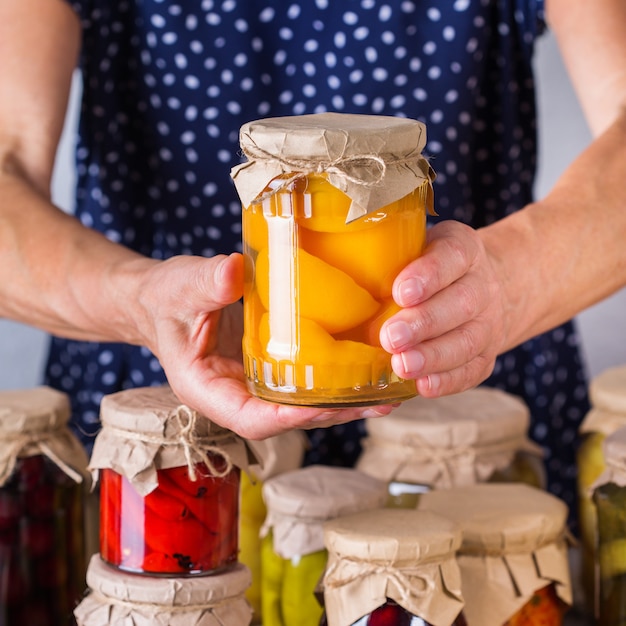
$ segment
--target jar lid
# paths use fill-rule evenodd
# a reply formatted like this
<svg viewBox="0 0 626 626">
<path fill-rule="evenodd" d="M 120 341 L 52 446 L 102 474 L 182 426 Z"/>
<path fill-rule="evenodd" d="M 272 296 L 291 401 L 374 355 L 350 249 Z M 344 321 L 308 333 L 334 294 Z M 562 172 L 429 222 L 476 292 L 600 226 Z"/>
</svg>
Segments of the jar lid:
<svg viewBox="0 0 626 626">
<path fill-rule="evenodd" d="M 239 563 L 222 572 L 206 576 L 174 577 L 157 577 L 123 572 L 108 565 L 97 554 L 92 556 L 87 572 L 86 581 L 90 592 L 75 610 L 75 614 L 82 626 L 122 625 L 129 623 L 128 619 L 134 617 L 153 617 L 156 621 L 144 623 L 165 623 L 164 618 L 176 620 L 178 615 L 184 615 L 184 619 L 194 623 L 208 614 L 215 614 L 215 621 L 207 621 L 206 624 L 236 624 L 247 625 L 251 622 L 252 611 L 245 598 L 245 593 L 251 583 L 251 573 L 247 567 Z"/>
<path fill-rule="evenodd" d="M 260 463 L 250 467 L 250 471 L 257 479 L 264 481 L 278 475 L 301 467 L 306 448 L 306 436 L 302 430 L 291 430 L 263 440 L 249 442 L 250 447 L 254 450 Z"/>
<path fill-rule="evenodd" d="M 455 552 L 461 542 L 460 530 L 455 523 L 431 512 L 403 509 L 383 508 L 338 518 L 324 523 L 324 537 L 329 556 L 323 580 L 324 601 L 330 623 L 349 624 L 368 614 L 391 598 L 412 614 L 436 626 L 446 626 L 453 622 L 463 607 L 460 572 L 455 559 Z"/>
<path fill-rule="evenodd" d="M 605 464 L 605 468 L 603 472 L 591 486 L 592 491 L 601 486 L 608 483 L 613 483 L 621 487 L 626 486 L 626 426 L 622 426 L 607 436 L 602 443 Z"/>
<path fill-rule="evenodd" d="M 286 174 L 285 186 L 295 179 L 310 174 L 327 173 L 328 182 L 351 197 L 352 203 L 346 222 L 349 222 L 405 196 L 426 183 L 430 189 L 435 174 L 421 153 L 426 143 L 426 128 L 424 124 L 412 119 L 389 116 L 349 114 L 328 112 L 322 113 L 261 119 L 244 124 L 240 130 L 240 146 L 248 161 L 233 168 L 231 174 L 244 208 L 258 201 L 270 181 Z M 432 211 L 432 192 L 427 197 L 428 209 Z M 279 191 L 280 186 L 268 193 Z"/>
<path fill-rule="evenodd" d="M 143 497 L 158 485 L 157 470 L 188 465 L 192 476 L 194 471 L 193 465 L 202 462 L 217 476 L 224 476 L 234 465 L 248 472 L 250 451 L 244 440 L 232 432 L 216 424 L 180 402 L 168 385 L 130 389 L 104 396 L 101 403 L 101 421 L 102 427 L 95 440 L 89 467 L 97 481 L 99 469 L 109 468 L 126 477 Z M 219 471 L 212 467 L 211 456 L 220 456 L 225 462 L 225 469 Z"/>
<path fill-rule="evenodd" d="M 602 372 L 591 380 L 589 387 L 590 400 L 593 406 L 602 409 L 618 413 L 626 413 L 626 366 L 621 366 L 608 369 Z"/>
<path fill-rule="evenodd" d="M 76 482 L 80 482 L 89 477 L 87 470 L 88 458 L 82 445 L 68 427 L 70 412 L 70 404 L 68 395 L 45 386 L 29 389 L 0 391 L 0 487 L 5 484 L 12 474 L 18 457 L 40 455 L 45 455 L 66 474 Z"/>
</svg>

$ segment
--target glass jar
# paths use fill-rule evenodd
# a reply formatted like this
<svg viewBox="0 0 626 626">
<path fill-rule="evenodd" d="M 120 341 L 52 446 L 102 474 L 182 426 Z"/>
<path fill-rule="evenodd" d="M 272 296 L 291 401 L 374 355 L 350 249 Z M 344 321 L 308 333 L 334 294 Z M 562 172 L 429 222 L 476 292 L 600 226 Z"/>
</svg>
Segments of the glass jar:
<svg viewBox="0 0 626 626">
<path fill-rule="evenodd" d="M 597 526 L 596 507 L 592 499 L 591 487 L 605 470 L 603 447 L 605 438 L 626 425 L 626 367 L 609 368 L 590 381 L 589 390 L 590 400 L 592 407 L 580 426 L 581 442 L 577 454 L 577 474 L 581 564 L 581 581 L 584 593 L 584 603 L 586 611 L 590 616 L 596 614 L 595 600 L 597 591 L 596 547 L 597 535 Z"/>
<path fill-rule="evenodd" d="M 0 624 L 60 626 L 73 624 L 72 610 L 83 591 L 86 564 L 84 530 L 84 505 L 89 479 L 87 454 L 67 426 L 70 415 L 69 399 L 65 394 L 46 387 L 0 392 Z"/>
<path fill-rule="evenodd" d="M 465 605 L 464 612 L 468 623 L 483 626 L 528 626 L 538 624 L 545 626 L 562 626 L 564 615 L 573 602 L 569 566 L 566 520 L 568 511 L 565 503 L 547 492 L 522 483 L 484 483 L 443 490 L 434 490 L 421 496 L 417 510 L 432 512 L 448 519 L 461 529 L 462 541 L 456 555 L 461 574 L 461 586 Z"/>
<path fill-rule="evenodd" d="M 195 624 L 205 626 L 250 626 L 252 611 L 245 598 L 245 591 L 250 583 L 250 571 L 238 562 L 227 570 L 209 576 L 189 577 L 150 577 L 123 572 L 106 564 L 98 555 L 94 555 L 90 561 L 87 573 L 88 592 L 74 611 L 78 626 L 152 626 L 156 624 Z"/>
<path fill-rule="evenodd" d="M 244 292 L 244 366 L 249 388 L 257 396 L 274 402 L 321 406 L 355 406 L 402 400 L 416 395 L 415 381 L 400 379 L 391 368 L 391 355 L 380 346 L 379 333 L 383 321 L 400 310 L 391 297 L 392 284 L 399 271 L 421 254 L 426 238 L 426 209 L 432 209 L 432 170 L 420 152 L 425 144 L 425 126 L 417 121 L 392 117 L 325 113 L 254 121 L 241 127 L 240 144 L 249 161 L 234 169 L 232 174 L 243 205 L 243 249 L 246 265 Z"/>
<path fill-rule="evenodd" d="M 603 445 L 605 469 L 601 475 L 591 487 L 592 501 L 595 505 L 597 526 L 596 535 L 596 566 L 598 573 L 598 600 L 596 606 L 597 624 L 611 626 L 626 625 L 626 450 L 626 427 L 622 427 L 606 438 Z"/>
<path fill-rule="evenodd" d="M 323 536 L 323 523 L 339 515 L 381 507 L 386 499 L 386 484 L 353 469 L 314 465 L 281 474 L 266 481 L 263 487 L 263 495 L 267 508 L 267 518 L 261 530 L 262 540 L 261 555 L 262 577 L 262 621 L 265 626 L 317 626 L 323 611 L 315 594 L 316 587 L 324 571 L 327 559 Z"/>
<path fill-rule="evenodd" d="M 262 578 L 261 563 L 262 542 L 260 534 L 267 512 L 262 493 L 263 484 L 266 480 L 301 467 L 306 445 L 306 437 L 302 431 L 290 431 L 262 441 L 250 442 L 261 463 L 250 466 L 250 476 L 245 472 L 241 474 L 241 488 L 239 521 L 239 561 L 251 570 L 252 582 L 245 594 L 253 609 L 253 624 L 261 623 L 261 582 Z"/>
<path fill-rule="evenodd" d="M 457 526 L 442 516 L 416 510 L 382 508 L 361 513 L 341 516 L 324 524 L 324 540 L 328 553 L 328 564 L 321 584 L 325 609 L 325 619 L 328 626 L 427 626 L 431 624 L 445 624 L 453 626 L 465 626 L 459 568 L 454 555 L 462 540 Z"/>
<path fill-rule="evenodd" d="M 100 554 L 107 563 L 125 571 L 145 574 L 179 576 L 211 573 L 226 568 L 237 560 L 238 544 L 240 469 L 247 471 L 247 449 L 243 440 L 179 403 L 169 387 L 148 387 L 128 390 L 105 396 L 101 406 L 102 428 L 96 439 L 90 465 L 100 483 Z"/>
<path fill-rule="evenodd" d="M 389 486 L 389 507 L 414 508 L 421 494 L 432 489 L 441 489 L 483 482 L 521 482 L 539 487 L 545 486 L 545 474 L 541 448 L 528 439 L 527 434 L 530 419 L 529 408 L 518 397 L 496 389 L 483 386 L 454 395 L 433 399 L 416 397 L 406 401 L 383 420 L 369 419 L 365 421 L 367 434 L 363 442 L 363 449 L 356 465 L 357 469 L 387 482 Z"/>
</svg>

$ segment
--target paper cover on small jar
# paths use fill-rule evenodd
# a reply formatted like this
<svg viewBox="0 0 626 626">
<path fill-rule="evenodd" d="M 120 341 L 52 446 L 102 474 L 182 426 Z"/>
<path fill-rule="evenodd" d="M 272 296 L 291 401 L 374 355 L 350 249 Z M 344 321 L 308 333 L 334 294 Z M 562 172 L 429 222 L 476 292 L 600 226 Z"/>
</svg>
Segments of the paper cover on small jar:
<svg viewBox="0 0 626 626">
<path fill-rule="evenodd" d="M 226 566 L 235 560 L 237 554 L 240 469 L 248 472 L 249 450 L 244 440 L 180 403 L 168 386 L 131 389 L 105 396 L 101 406 L 102 429 L 96 438 L 90 464 L 95 480 L 100 479 L 101 518 L 100 553 L 104 560 L 127 571 L 178 575 L 208 573 Z"/>
<path fill-rule="evenodd" d="M 591 407 L 580 426 L 580 433 L 598 432 L 607 435 L 626 425 L 626 366 L 608 368 L 593 378 L 589 385 L 589 392 Z"/>
<path fill-rule="evenodd" d="M 251 622 L 252 611 L 243 594 L 250 583 L 250 573 L 245 566 L 238 564 L 220 574 L 191 578 L 177 578 L 149 577 L 122 572 L 108 566 L 95 554 L 91 559 L 87 573 L 88 593 L 74 611 L 78 626 L 179 626 L 248 626 Z"/>
<path fill-rule="evenodd" d="M 268 512 L 261 534 L 265 536 L 272 529 L 274 549 L 279 556 L 289 559 L 324 549 L 323 522 L 338 516 L 382 507 L 386 499 L 387 489 L 385 483 L 354 469 L 319 465 L 313 465 L 279 475 L 265 482 L 263 492 Z"/>
<path fill-rule="evenodd" d="M 539 489 L 523 484 L 495 484 L 483 483 L 449 490 L 431 491 L 419 498 L 418 510 L 429 511 L 445 517 L 457 523 L 462 532 L 462 543 L 457 553 L 457 561 L 461 570 L 463 595 L 465 602 L 464 612 L 468 623 L 483 626 L 501 626 L 531 600 L 537 591 L 552 585 L 559 599 L 554 613 L 560 620 L 549 624 L 560 625 L 565 608 L 573 603 L 568 559 L 567 506 L 563 501 Z"/>
<path fill-rule="evenodd" d="M 363 440 L 363 450 L 356 464 L 358 469 L 383 480 L 419 484 L 439 489 L 488 481 L 497 472 L 502 472 L 511 466 L 518 452 L 528 453 L 541 461 L 542 449 L 527 438 L 530 417 L 529 409 L 521 399 L 511 394 L 489 387 L 479 387 L 458 394 L 433 399 L 416 397 L 406 401 L 383 420 L 371 419 L 366 420 L 367 437 Z M 543 476 L 534 474 L 528 479 L 541 483 Z"/>
<path fill-rule="evenodd" d="M 379 509 L 337 518 L 324 524 L 324 540 L 329 553 L 328 564 L 323 581 L 324 603 L 329 626 L 343 626 L 352 624 L 385 603 L 389 597 L 412 614 L 435 626 L 450 626 L 463 609 L 460 572 L 454 555 L 462 540 L 457 525 L 439 515 L 415 510 L 393 509 Z"/>
</svg>

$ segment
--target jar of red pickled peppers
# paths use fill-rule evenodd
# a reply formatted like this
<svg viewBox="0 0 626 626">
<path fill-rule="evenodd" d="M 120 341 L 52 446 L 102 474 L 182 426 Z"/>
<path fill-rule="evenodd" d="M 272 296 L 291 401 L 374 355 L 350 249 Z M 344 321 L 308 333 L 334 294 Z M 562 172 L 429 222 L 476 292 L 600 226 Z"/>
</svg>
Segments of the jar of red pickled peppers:
<svg viewBox="0 0 626 626">
<path fill-rule="evenodd" d="M 440 516 L 415 510 L 385 508 L 337 518 L 324 524 L 324 540 L 329 556 L 322 583 L 325 612 L 323 626 L 465 626 L 459 568 L 455 559 L 455 553 L 461 542 L 460 531 L 455 524 Z"/>
<path fill-rule="evenodd" d="M 220 427 L 179 402 L 168 386 L 131 389 L 105 396 L 101 405 L 101 429 L 95 441 L 90 464 L 95 480 L 100 482 L 100 554 L 107 563 L 124 571 L 156 575 L 194 575 L 219 571 L 237 561 L 238 543 L 240 469 L 247 471 L 248 449 L 244 441 L 233 433 Z"/>
<path fill-rule="evenodd" d="M 225 571 L 210 576 L 194 577 L 150 577 L 123 572 L 106 564 L 97 554 L 91 558 L 87 572 L 88 592 L 74 611 L 78 626 L 184 626 L 193 624 L 199 626 L 249 626 L 252 611 L 243 594 L 250 583 L 250 571 L 238 562 Z"/>
<path fill-rule="evenodd" d="M 351 468 L 312 465 L 273 477 L 264 483 L 263 494 L 267 509 L 267 516 L 261 531 L 261 567 L 262 623 L 266 626 L 318 626 L 323 610 L 315 591 L 325 569 L 327 558 L 323 536 L 323 523 L 340 515 L 382 507 L 386 498 L 386 484 Z"/>
<path fill-rule="evenodd" d="M 461 587 L 465 605 L 464 612 L 468 625 L 491 626 L 561 626 L 566 612 L 572 604 L 572 593 L 568 560 L 567 507 L 563 501 L 542 490 L 524 484 L 504 483 L 496 484 L 485 483 L 444 490 L 434 490 L 422 495 L 418 504 L 418 510 L 431 512 L 451 520 L 461 528 L 462 541 L 456 555 L 461 574 Z"/>
<path fill-rule="evenodd" d="M 88 458 L 82 446 L 69 429 L 70 405 L 67 395 L 47 387 L 0 392 L 0 624 L 13 625 L 61 626 L 74 624 L 72 611 L 83 592 L 86 563 L 84 533 L 84 503 L 90 478 L 87 468 Z"/>
<path fill-rule="evenodd" d="M 518 397 L 500 390 L 483 386 L 453 395 L 432 399 L 417 397 L 407 400 L 383 420 L 368 419 L 365 424 L 367 433 L 356 467 L 360 470 L 387 482 L 389 486 L 389 506 L 414 508 L 420 494 L 432 489 L 441 489 L 485 482 L 521 482 L 539 487 L 545 486 L 545 472 L 541 448 L 527 437 L 530 415 L 527 405 Z"/>
<path fill-rule="evenodd" d="M 243 250 L 246 266 L 244 293 L 244 368 L 250 391 L 263 399 L 284 403 L 321 406 L 353 406 L 403 400 L 416 394 L 415 381 L 400 379 L 391 368 L 391 355 L 381 347 L 378 334 L 384 321 L 400 309 L 392 297 L 392 286 L 397 273 L 422 253 L 426 236 L 426 212 L 433 209 L 433 171 L 421 152 L 426 142 L 426 126 L 415 120 L 386 116 L 324 113 L 258 120 L 247 123 L 240 129 L 240 146 L 248 160 L 231 171 L 243 208 Z"/>
</svg>

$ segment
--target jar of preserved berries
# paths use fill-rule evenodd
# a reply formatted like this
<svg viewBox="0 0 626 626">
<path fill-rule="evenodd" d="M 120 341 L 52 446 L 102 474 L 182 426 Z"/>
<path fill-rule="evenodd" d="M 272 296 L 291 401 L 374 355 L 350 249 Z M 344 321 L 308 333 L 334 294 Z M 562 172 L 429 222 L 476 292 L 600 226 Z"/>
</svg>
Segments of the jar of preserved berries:
<svg viewBox="0 0 626 626">
<path fill-rule="evenodd" d="M 252 611 L 245 597 L 245 591 L 250 583 L 250 572 L 244 565 L 237 563 L 228 569 L 213 575 L 194 577 L 149 577 L 125 572 L 107 565 L 98 555 L 94 555 L 90 561 L 87 573 L 88 592 L 74 611 L 78 626 L 129 626 L 182 625 L 192 624 L 200 626 L 250 626 Z"/>
<path fill-rule="evenodd" d="M 220 571 L 237 560 L 238 542 L 240 470 L 248 471 L 248 448 L 243 440 L 180 403 L 168 386 L 131 389 L 105 396 L 101 405 L 101 429 L 95 441 L 90 464 L 95 481 L 100 481 L 100 554 L 107 563 L 128 572 L 182 576 Z"/>
<path fill-rule="evenodd" d="M 465 626 L 459 569 L 454 555 L 461 542 L 460 531 L 456 525 L 443 517 L 427 512 L 397 509 L 379 509 L 361 513 L 342 516 L 324 524 L 324 540 L 329 556 L 322 584 L 326 623 L 330 626 Z"/>
<path fill-rule="evenodd" d="M 234 168 L 232 175 L 243 206 L 243 251 L 247 267 L 244 289 L 244 367 L 250 391 L 263 399 L 290 404 L 325 406 L 355 406 L 402 400 L 417 394 L 414 381 L 400 379 L 391 368 L 391 355 L 380 346 L 379 333 L 382 323 L 399 309 L 392 297 L 392 283 L 401 269 L 420 255 L 425 243 L 427 210 L 432 210 L 432 181 L 435 174 L 421 153 L 426 141 L 425 125 L 417 121 L 397 117 L 324 113 L 252 121 L 240 128 L 240 145 L 248 161 Z"/>
<path fill-rule="evenodd" d="M 86 563 L 84 533 L 84 504 L 90 478 L 87 468 L 88 458 L 82 446 L 69 429 L 70 405 L 67 395 L 47 387 L 38 387 L 33 389 L 0 391 L 0 624 L 13 625 L 63 626 L 73 624 L 72 610 L 83 592 Z"/>
<path fill-rule="evenodd" d="M 266 481 L 263 487 L 263 495 L 267 508 L 267 517 L 262 529 L 262 622 L 268 626 L 317 626 L 323 611 L 315 592 L 326 565 L 327 557 L 323 536 L 323 523 L 340 515 L 382 507 L 386 498 L 386 484 L 353 469 L 313 465 L 279 475 Z"/>
<path fill-rule="evenodd" d="M 389 483 L 389 506 L 414 508 L 420 494 L 432 489 L 447 488 L 483 482 L 516 481 L 543 488 L 545 479 L 541 448 L 528 439 L 529 409 L 518 397 L 496 389 L 483 386 L 450 396 L 433 399 L 416 397 L 406 401 L 383 420 L 367 419 L 366 424 L 367 437 L 363 440 L 363 450 L 355 466 L 360 470 Z"/>
<path fill-rule="evenodd" d="M 596 545 L 596 565 L 598 572 L 598 593 L 596 605 L 597 624 L 604 626 L 621 626 L 626 624 L 626 427 L 622 427 L 606 437 L 603 444 L 603 452 L 605 469 L 591 487 L 592 500 L 595 505 L 597 518 Z"/>
<path fill-rule="evenodd" d="M 432 491 L 423 495 L 418 504 L 418 510 L 429 511 L 449 519 L 461 528 L 462 541 L 457 553 L 457 561 L 460 568 L 465 617 L 469 625 L 492 626 L 562 626 L 564 615 L 572 602 L 572 595 L 568 556 L 568 542 L 566 524 L 568 510 L 564 502 L 542 490 L 520 483 L 482 484 Z"/>
<path fill-rule="evenodd" d="M 261 541 L 260 534 L 267 512 L 262 493 L 264 481 L 284 473 L 301 467 L 306 445 L 306 437 L 302 431 L 293 430 L 262 441 L 249 442 L 259 460 L 259 464 L 250 465 L 250 474 L 243 472 L 241 476 L 241 483 L 239 539 L 239 561 L 251 569 L 252 581 L 245 594 L 253 609 L 253 624 L 261 623 Z"/>
<path fill-rule="evenodd" d="M 595 601 L 597 592 L 596 555 L 597 528 L 596 509 L 592 499 L 591 487 L 604 471 L 605 467 L 603 448 L 603 442 L 607 436 L 626 426 L 626 367 L 615 367 L 604 371 L 590 381 L 589 390 L 591 409 L 580 426 L 581 442 L 577 452 L 580 547 L 582 560 L 581 581 L 584 592 L 585 608 L 589 614 L 596 614 Z"/>
</svg>

